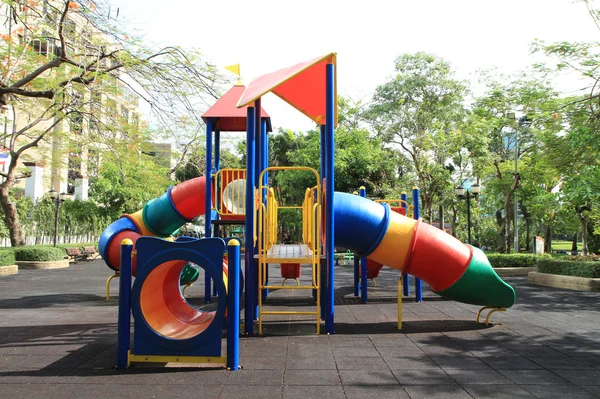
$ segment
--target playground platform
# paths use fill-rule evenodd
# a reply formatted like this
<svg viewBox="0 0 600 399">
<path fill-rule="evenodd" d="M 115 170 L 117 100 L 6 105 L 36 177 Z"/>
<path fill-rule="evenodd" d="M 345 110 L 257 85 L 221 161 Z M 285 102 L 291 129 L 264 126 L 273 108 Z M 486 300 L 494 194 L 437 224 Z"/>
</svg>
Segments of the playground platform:
<svg viewBox="0 0 600 399">
<path fill-rule="evenodd" d="M 363 304 L 353 294 L 351 266 L 336 266 L 335 309 L 336 335 L 315 335 L 314 319 L 297 316 L 271 316 L 264 322 L 264 335 L 241 339 L 241 361 L 243 369 L 235 373 L 218 368 L 199 369 L 180 364 L 144 364 L 123 372 L 112 371 L 116 356 L 117 284 L 113 284 L 113 300 L 105 302 L 104 287 L 109 272 L 101 259 L 56 270 L 24 270 L 15 275 L 0 278 L 0 398 L 139 398 L 152 397 L 175 398 L 439 398 L 600 398 L 600 294 L 527 286 L 525 278 L 506 278 L 517 291 L 518 303 L 505 313 L 494 314 L 490 327 L 475 323 L 474 316 L 478 307 L 441 299 L 424 286 L 424 303 L 418 303 L 406 296 L 403 301 L 403 332 L 396 330 L 396 288 L 398 271 L 383 268 L 375 288 L 369 286 L 369 304 Z M 273 291 L 265 306 L 313 308 L 305 293 L 296 295 L 294 290 Z M 202 288 L 189 287 L 190 302 L 201 301 Z M 271 266 L 270 277 L 279 276 L 279 268 Z"/>
</svg>

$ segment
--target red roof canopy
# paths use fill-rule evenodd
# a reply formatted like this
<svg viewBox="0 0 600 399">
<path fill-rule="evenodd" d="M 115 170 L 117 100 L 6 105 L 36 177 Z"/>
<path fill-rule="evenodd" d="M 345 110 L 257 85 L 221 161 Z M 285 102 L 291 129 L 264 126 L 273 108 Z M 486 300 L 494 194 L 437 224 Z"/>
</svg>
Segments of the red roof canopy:
<svg viewBox="0 0 600 399">
<path fill-rule="evenodd" d="M 326 64 L 331 63 L 336 64 L 336 53 L 332 53 L 319 57 L 264 75 L 253 80 L 246 89 L 237 103 L 237 107 L 246 107 L 268 92 L 272 92 L 279 97 L 320 125 L 325 125 L 326 107 Z M 334 124 L 337 125 L 337 93 L 333 93 L 336 104 L 335 108 Z"/>
<path fill-rule="evenodd" d="M 247 107 L 241 108 L 236 107 L 236 103 L 246 88 L 245 86 L 236 84 L 229 90 L 209 109 L 201 117 L 206 123 L 207 119 L 214 118 L 218 120 L 215 129 L 224 132 L 246 132 L 246 127 Z M 261 116 L 267 120 L 267 131 L 272 132 L 271 120 L 264 108 L 261 111 Z"/>
</svg>

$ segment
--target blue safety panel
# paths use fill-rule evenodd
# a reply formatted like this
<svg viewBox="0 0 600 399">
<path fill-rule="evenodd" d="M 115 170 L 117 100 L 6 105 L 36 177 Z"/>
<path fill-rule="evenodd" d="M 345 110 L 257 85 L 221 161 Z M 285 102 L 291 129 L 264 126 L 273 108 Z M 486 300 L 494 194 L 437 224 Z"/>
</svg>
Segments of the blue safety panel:
<svg viewBox="0 0 600 399">
<path fill-rule="evenodd" d="M 153 237 L 142 237 L 136 242 L 137 260 L 136 279 L 132 291 L 131 307 L 134 318 L 134 354 L 142 355 L 221 356 L 221 343 L 222 329 L 226 305 L 225 299 L 219 301 L 213 322 L 201 333 L 194 337 L 179 340 L 167 338 L 159 334 L 149 327 L 142 314 L 140 304 L 140 292 L 145 280 L 154 269 L 163 263 L 175 260 L 185 260 L 195 263 L 204 269 L 215 283 L 218 295 L 226 299 L 226 291 L 223 279 L 223 253 L 225 249 L 224 241 L 219 238 L 213 238 L 172 242 Z"/>
</svg>

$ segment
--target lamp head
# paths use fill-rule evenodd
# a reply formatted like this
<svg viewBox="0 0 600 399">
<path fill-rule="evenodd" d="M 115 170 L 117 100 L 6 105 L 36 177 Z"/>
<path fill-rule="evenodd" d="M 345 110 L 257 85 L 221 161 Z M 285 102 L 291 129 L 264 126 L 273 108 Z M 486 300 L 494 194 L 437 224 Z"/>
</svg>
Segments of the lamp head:
<svg viewBox="0 0 600 399">
<path fill-rule="evenodd" d="M 460 198 L 462 198 L 464 196 L 465 192 L 464 186 L 460 185 L 459 186 L 455 188 L 455 194 Z"/>
<path fill-rule="evenodd" d="M 48 194 L 49 194 L 49 195 L 52 200 L 56 200 L 56 199 L 58 196 L 58 192 L 56 190 L 52 189 L 53 190 L 50 190 Z"/>
<path fill-rule="evenodd" d="M 474 196 L 477 196 L 480 192 L 481 187 L 480 186 L 479 184 L 473 184 L 471 187 L 471 191 Z"/>
</svg>

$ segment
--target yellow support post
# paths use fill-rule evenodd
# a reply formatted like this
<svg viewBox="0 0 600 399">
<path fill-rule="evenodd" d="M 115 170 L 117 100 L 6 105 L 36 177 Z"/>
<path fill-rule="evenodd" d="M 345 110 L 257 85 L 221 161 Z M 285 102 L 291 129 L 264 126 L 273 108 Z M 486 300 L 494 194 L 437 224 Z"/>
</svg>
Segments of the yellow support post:
<svg viewBox="0 0 600 399">
<path fill-rule="evenodd" d="M 110 284 L 112 280 L 113 279 L 121 276 L 117 270 L 114 275 L 109 276 L 109 277 L 106 282 L 106 301 L 109 301 L 110 299 Z"/>
<path fill-rule="evenodd" d="M 402 330 L 402 282 L 403 278 L 401 275 L 398 279 L 397 285 L 398 299 L 397 311 L 398 317 L 398 330 Z"/>
</svg>

